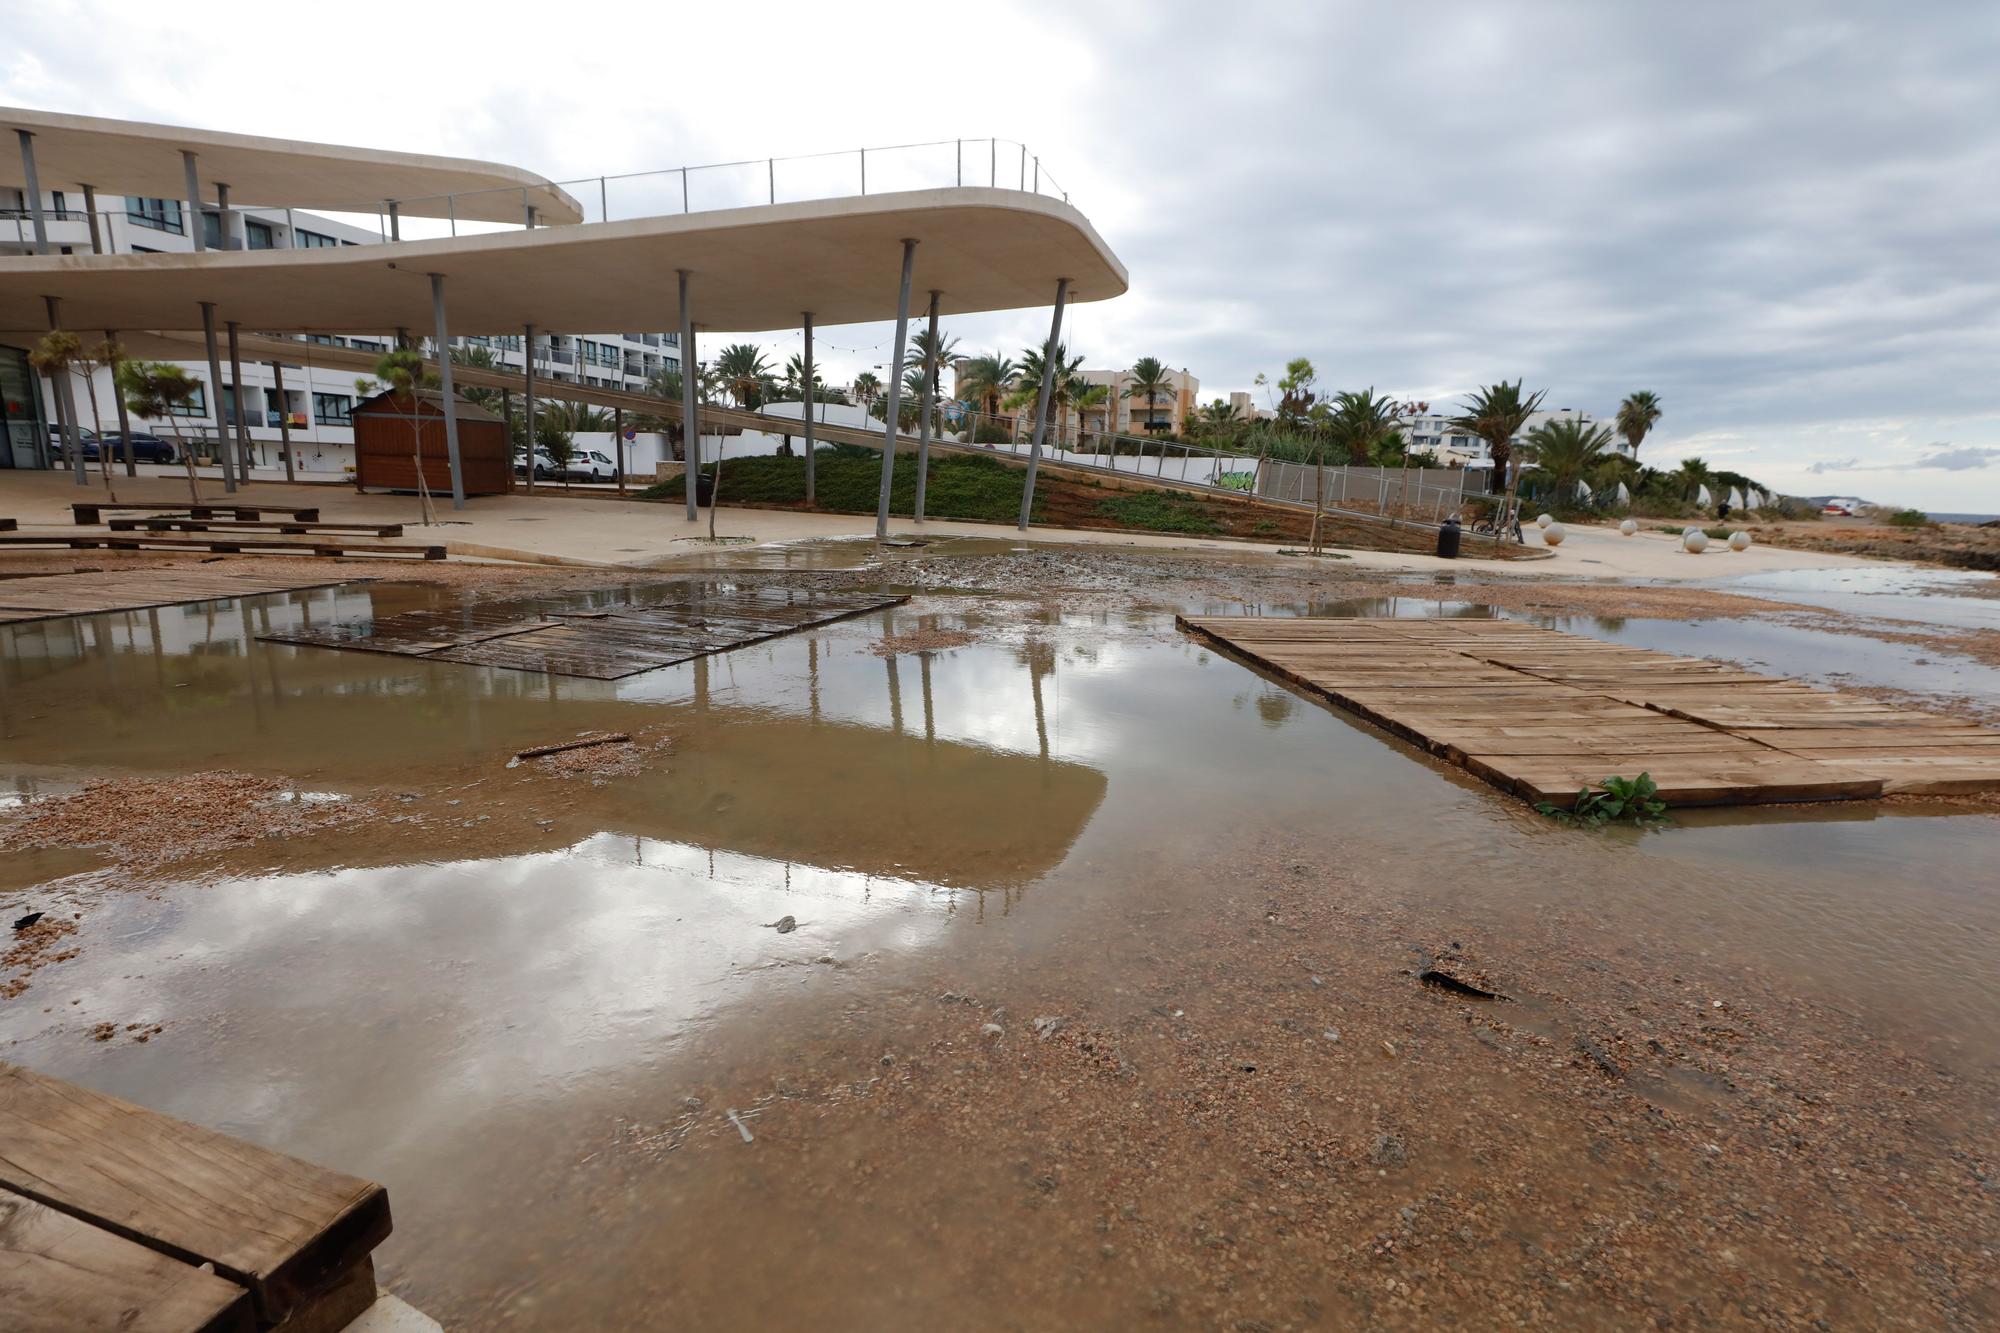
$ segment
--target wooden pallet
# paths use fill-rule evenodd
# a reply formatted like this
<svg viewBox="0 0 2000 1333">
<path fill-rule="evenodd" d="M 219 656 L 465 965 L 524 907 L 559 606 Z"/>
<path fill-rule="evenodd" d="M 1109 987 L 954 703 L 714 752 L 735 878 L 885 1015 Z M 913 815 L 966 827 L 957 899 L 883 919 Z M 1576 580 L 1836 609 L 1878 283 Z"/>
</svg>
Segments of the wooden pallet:
<svg viewBox="0 0 2000 1333">
<path fill-rule="evenodd" d="M 339 1329 L 366 1309 L 376 1297 L 371 1252 L 392 1230 L 387 1194 L 378 1184 L 325 1169 L 17 1066 L 0 1062 L 0 1328 L 15 1330 L 147 1330 L 159 1333 L 273 1328 Z"/>
<path fill-rule="evenodd" d="M 273 577 L 231 561 L 230 567 L 180 566 L 37 576 L 0 580 L 0 624 L 22 622 L 252 596 L 332 586 L 366 579 Z"/>
<path fill-rule="evenodd" d="M 152 516 L 132 518 L 110 518 L 104 525 L 113 532 L 142 531 L 216 532 L 271 531 L 287 534 L 332 533 L 348 533 L 386 538 L 403 536 L 402 523 L 332 522 L 309 522 L 285 520 L 251 520 L 239 519 L 222 521 L 169 516 Z"/>
<path fill-rule="evenodd" d="M 670 601 L 623 601 L 577 610 L 551 610 L 541 603 L 514 601 L 440 610 L 422 609 L 379 618 L 344 622 L 261 635 L 266 641 L 384 653 L 442 661 L 596 679 L 615 679 L 900 604 L 908 598 L 837 594 L 779 588 L 718 588 L 707 585 L 679 585 Z"/>
<path fill-rule="evenodd" d="M 1180 627 L 1527 799 L 1569 805 L 1579 790 L 1612 775 L 1652 774 L 1670 804 L 1727 804 L 1871 797 L 1890 792 L 1953 794 L 2000 789 L 2000 731 L 1746 671 L 1726 664 L 1627 647 L 1499 619 L 1182 618 Z"/>
<path fill-rule="evenodd" d="M 359 544 L 273 537 L 238 537 L 214 534 L 182 537 L 132 534 L 0 534 L 0 544 L 27 546 L 61 546 L 73 549 L 176 550 L 232 554 L 262 551 L 332 557 L 378 556 L 444 560 L 448 549 L 442 544 Z"/>
<path fill-rule="evenodd" d="M 182 514 L 194 519 L 210 519 L 225 516 L 238 520 L 255 521 L 267 513 L 286 515 L 294 521 L 316 522 L 321 512 L 317 506 L 250 505 L 193 503 L 134 503 L 78 502 L 71 505 L 75 523 L 80 526 L 93 526 L 100 523 L 102 514 L 109 512 Z"/>
</svg>

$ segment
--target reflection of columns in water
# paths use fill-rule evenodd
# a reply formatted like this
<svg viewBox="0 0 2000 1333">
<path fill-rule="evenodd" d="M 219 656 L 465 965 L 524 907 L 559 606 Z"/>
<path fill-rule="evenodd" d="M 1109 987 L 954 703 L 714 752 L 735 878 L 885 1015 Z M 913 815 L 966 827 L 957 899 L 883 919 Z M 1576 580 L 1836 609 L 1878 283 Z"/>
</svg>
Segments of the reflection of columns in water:
<svg viewBox="0 0 2000 1333">
<path fill-rule="evenodd" d="M 818 638 L 816 632 L 808 636 L 808 670 L 809 708 L 811 719 L 816 723 L 821 720 L 818 650 Z"/>
<path fill-rule="evenodd" d="M 898 735 L 903 733 L 903 722 L 897 654 L 891 653 L 884 657 L 888 678 L 891 729 Z"/>
<path fill-rule="evenodd" d="M 695 657 L 693 664 L 694 703 L 697 709 L 704 712 L 709 710 L 709 655 Z"/>
<path fill-rule="evenodd" d="M 935 743 L 936 737 L 935 731 L 931 671 L 931 653 L 920 653 L 919 660 L 923 711 L 924 717 L 925 737 L 928 742 Z"/>
</svg>

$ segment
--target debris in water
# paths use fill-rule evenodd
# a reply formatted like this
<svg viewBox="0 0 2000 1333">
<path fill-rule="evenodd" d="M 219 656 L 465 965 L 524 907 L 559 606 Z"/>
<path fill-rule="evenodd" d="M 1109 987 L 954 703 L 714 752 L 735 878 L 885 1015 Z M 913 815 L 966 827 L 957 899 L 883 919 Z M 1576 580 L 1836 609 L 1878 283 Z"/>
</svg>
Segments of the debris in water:
<svg viewBox="0 0 2000 1333">
<path fill-rule="evenodd" d="M 1416 975 L 1420 982 L 1466 998 L 1505 1001 L 1511 997 L 1481 985 L 1476 984 L 1438 966 L 1436 960 L 1427 955 L 1421 955 Z"/>
<path fill-rule="evenodd" d="M 726 1117 L 739 1133 L 743 1142 L 748 1143 L 755 1141 L 751 1131 L 734 1108 L 728 1108 L 726 1112 Z"/>
<path fill-rule="evenodd" d="M 528 748 L 515 752 L 509 766 L 514 766 L 525 760 L 543 757 L 568 751 L 610 744 L 628 744 L 632 742 L 630 733 L 618 732 L 593 735 L 572 741 Z"/>
<path fill-rule="evenodd" d="M 32 926 L 43 917 L 44 913 L 40 911 L 35 911 L 26 914 L 14 921 L 13 926 L 14 931 L 20 931 Z"/>
<path fill-rule="evenodd" d="M 760 923 L 767 927 L 775 929 L 780 934 L 790 933 L 796 929 L 798 924 L 793 915 L 788 914 L 775 921 L 768 923 Z"/>
</svg>

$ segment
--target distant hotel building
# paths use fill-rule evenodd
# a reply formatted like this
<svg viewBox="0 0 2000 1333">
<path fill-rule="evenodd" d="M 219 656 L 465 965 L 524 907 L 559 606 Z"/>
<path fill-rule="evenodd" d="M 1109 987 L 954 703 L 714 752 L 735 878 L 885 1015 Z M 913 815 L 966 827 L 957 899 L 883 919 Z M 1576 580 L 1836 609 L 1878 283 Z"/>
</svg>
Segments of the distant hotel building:
<svg viewBox="0 0 2000 1333">
<path fill-rule="evenodd" d="M 1478 437 L 1451 425 L 1452 412 L 1434 412 L 1405 417 L 1399 421 L 1398 428 L 1407 438 L 1409 451 L 1434 453 L 1443 465 L 1454 467 L 1487 467 L 1492 463 L 1488 446 Z M 1533 413 L 1519 434 L 1512 438 L 1516 446 L 1522 445 L 1528 433 L 1552 420 L 1578 420 L 1591 427 L 1600 423 L 1588 412 L 1564 408 Z M 1614 441 L 1615 452 L 1630 453 L 1629 448 L 1621 438 Z"/>
<path fill-rule="evenodd" d="M 257 466 L 277 464 L 281 413 L 289 416 L 299 471 L 342 473 L 353 461 L 353 435 L 348 415 L 358 399 L 353 371 L 312 367 L 311 344 L 387 351 L 393 340 L 383 338 L 312 335 L 302 338 L 297 364 L 286 363 L 284 400 L 280 402 L 268 363 L 243 363 L 242 401 Z M 552 386 L 564 382 L 637 391 L 660 370 L 679 370 L 678 334 L 622 333 L 581 335 L 537 332 L 534 351 L 537 379 Z M 207 248 L 256 250 L 367 245 L 383 242 L 381 233 L 306 212 L 280 209 L 238 209 L 227 216 L 207 207 L 200 216 Z M 193 251 L 181 200 L 99 195 L 95 231 L 102 253 L 119 255 Z M 0 465 L 34 466 L 35 442 L 55 419 L 50 381 L 34 375 L 17 349 L 0 348 L 0 376 L 11 454 Z M 50 253 L 92 254 L 92 220 L 74 193 L 43 191 Z M 189 434 L 216 432 L 225 421 L 234 427 L 235 386 L 222 385 L 219 420 L 205 362 L 181 362 L 201 388 L 181 423 Z M 26 198 L 19 189 L 0 189 L 0 258 L 35 254 Z M 499 366 L 519 372 L 524 364 L 523 334 L 496 337 L 453 337 L 454 346 L 487 346 Z M 109 372 L 99 372 L 97 390 L 106 432 L 117 430 Z M 40 421 L 21 422 L 31 396 L 17 390 L 39 383 Z M 167 423 L 133 421 L 133 429 L 170 436 Z M 87 397 L 78 385 L 81 427 L 91 428 Z"/>
</svg>

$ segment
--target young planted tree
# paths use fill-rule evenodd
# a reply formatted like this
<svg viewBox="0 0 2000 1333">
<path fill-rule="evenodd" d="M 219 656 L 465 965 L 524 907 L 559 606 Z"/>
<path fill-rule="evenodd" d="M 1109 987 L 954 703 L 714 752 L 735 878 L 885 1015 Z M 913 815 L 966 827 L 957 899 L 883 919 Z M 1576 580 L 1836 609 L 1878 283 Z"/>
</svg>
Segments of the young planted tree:
<svg viewBox="0 0 2000 1333">
<path fill-rule="evenodd" d="M 411 420 L 413 439 L 413 461 L 423 524 L 436 525 L 436 515 L 423 470 L 421 400 L 419 390 L 435 387 L 438 382 L 435 373 L 430 371 L 421 355 L 412 348 L 396 348 L 383 354 L 375 364 L 374 375 L 400 405 L 406 403 Z"/>
<path fill-rule="evenodd" d="M 117 362 L 115 380 L 129 413 L 143 420 L 166 420 L 175 437 L 177 451 L 185 466 L 192 504 L 201 502 L 193 454 L 180 429 L 179 418 L 190 409 L 197 392 L 197 382 L 180 366 L 168 363 L 122 359 Z"/>
<path fill-rule="evenodd" d="M 1487 443 L 1494 465 L 1489 480 L 1489 492 L 1498 493 L 1506 491 L 1512 441 L 1538 407 L 1547 391 L 1538 391 L 1523 398 L 1521 380 L 1510 384 L 1504 381 L 1477 391 L 1469 397 L 1461 414 L 1452 418 L 1449 423 L 1453 428 L 1466 431 Z"/>
<path fill-rule="evenodd" d="M 1614 436 L 1611 427 L 1590 424 L 1574 419 L 1557 419 L 1542 424 L 1529 433 L 1525 442 L 1537 469 L 1549 484 L 1558 502 L 1565 502 L 1574 495 L 1577 482 L 1594 472 L 1603 461 Z"/>
<path fill-rule="evenodd" d="M 74 399 L 68 379 L 79 364 L 95 368 L 85 357 L 81 341 L 75 334 L 61 330 L 54 330 L 40 337 L 28 354 L 29 365 L 37 372 L 48 378 L 72 433 L 79 438 L 66 439 L 63 444 L 74 452 L 69 460 L 79 486 L 86 483 L 87 459 L 79 423 L 75 420 Z M 104 479 L 108 493 L 110 486 L 108 470 Z M 100 457 L 107 453 L 100 439 Z M 95 399 L 93 386 L 92 399 L 94 409 Z"/>
<path fill-rule="evenodd" d="M 1616 431 L 1624 437 L 1630 447 L 1632 458 L 1636 460 L 1638 448 L 1662 415 L 1662 406 L 1657 396 L 1652 391 L 1636 391 L 1626 397 L 1619 407 L 1616 418 Z"/>
</svg>

